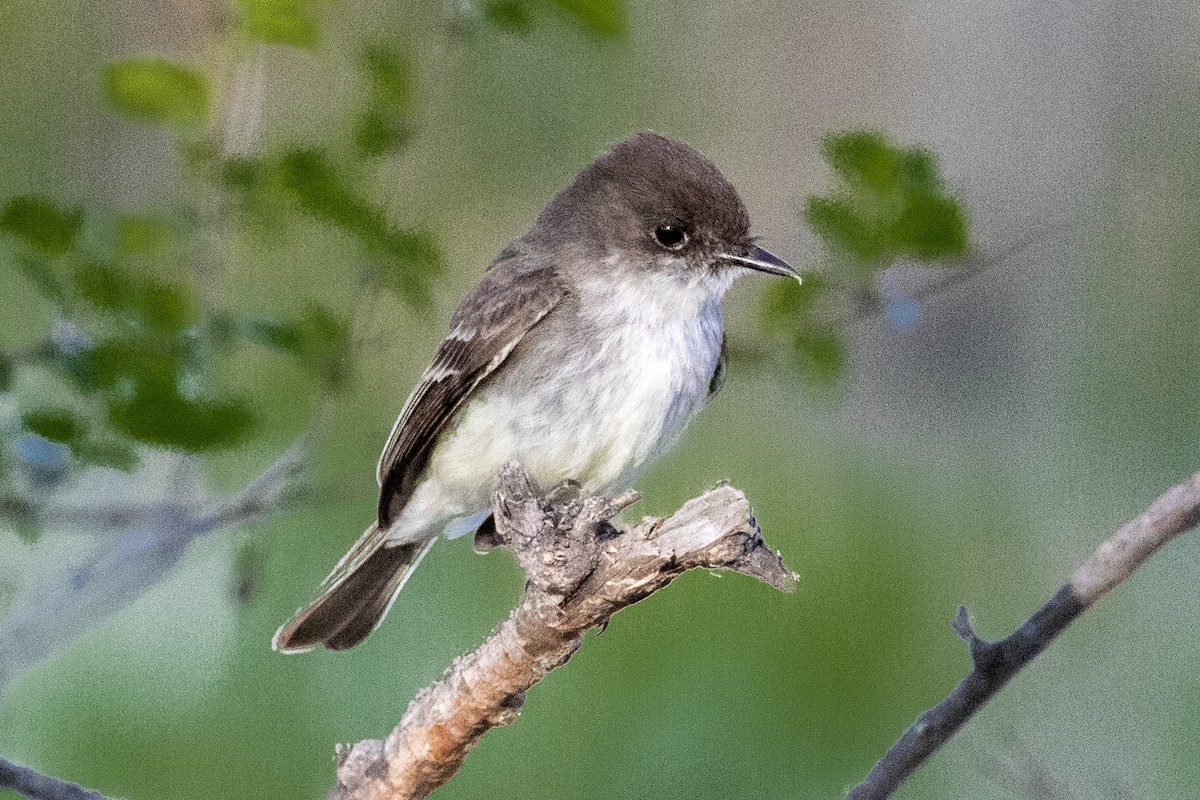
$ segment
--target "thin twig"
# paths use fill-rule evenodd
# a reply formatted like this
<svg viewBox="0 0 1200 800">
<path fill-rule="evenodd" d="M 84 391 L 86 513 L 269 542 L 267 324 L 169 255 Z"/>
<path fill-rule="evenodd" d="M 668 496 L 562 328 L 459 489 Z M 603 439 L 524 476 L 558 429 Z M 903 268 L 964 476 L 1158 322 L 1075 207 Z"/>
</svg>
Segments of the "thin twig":
<svg viewBox="0 0 1200 800">
<path fill-rule="evenodd" d="M 27 767 L 21 766 L 0 758 L 0 788 L 10 790 L 30 800 L 109 800 L 108 797 L 94 790 L 87 789 L 73 783 L 46 775 Z"/>
<path fill-rule="evenodd" d="M 607 522 L 637 497 L 634 493 L 615 499 L 583 495 L 575 484 L 566 483 L 539 497 L 514 461 L 503 469 L 493 505 L 498 539 L 515 553 L 529 577 L 521 603 L 477 650 L 457 660 L 436 683 L 419 693 L 387 740 L 365 740 L 340 753 L 334 797 L 343 800 L 405 800 L 426 797 L 456 774 L 475 743 L 490 729 L 514 722 L 528 690 L 550 671 L 566 663 L 590 629 L 606 625 L 615 612 L 651 595 L 691 568 L 725 569 L 753 576 L 781 590 L 791 591 L 797 578 L 764 543 L 746 498 L 734 488 L 724 485 L 688 502 L 668 520 L 649 520 L 621 534 Z"/>
<path fill-rule="evenodd" d="M 1200 524 L 1200 472 L 1188 481 L 1169 490 L 1153 502 L 1149 508 L 1100 545 L 1066 585 L 1011 635 L 997 642 L 986 642 L 976 635 L 965 607 L 960 607 L 952 626 L 967 643 L 973 664 L 972 670 L 942 702 L 921 714 L 872 769 L 864 781 L 848 793 L 847 800 L 883 800 L 891 796 L 899 786 L 992 698 L 1021 668 L 1044 650 L 1070 623 L 1099 598 L 1126 579 L 1157 550 L 1182 533 Z"/>
</svg>

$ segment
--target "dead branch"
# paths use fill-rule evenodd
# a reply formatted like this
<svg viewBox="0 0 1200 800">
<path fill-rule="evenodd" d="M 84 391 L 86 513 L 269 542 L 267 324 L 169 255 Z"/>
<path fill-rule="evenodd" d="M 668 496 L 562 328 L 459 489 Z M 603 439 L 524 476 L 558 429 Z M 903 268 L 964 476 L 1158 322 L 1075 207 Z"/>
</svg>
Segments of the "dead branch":
<svg viewBox="0 0 1200 800">
<path fill-rule="evenodd" d="M 31 800 L 110 800 L 106 796 L 96 791 L 84 788 L 76 784 L 40 773 L 30 768 L 18 765 L 0 758 L 0 788 L 7 789 Z"/>
<path fill-rule="evenodd" d="M 960 607 L 952 627 L 967 643 L 973 666 L 971 671 L 940 704 L 922 713 L 871 770 L 865 780 L 846 795 L 847 800 L 883 800 L 891 796 L 907 778 L 944 744 L 1023 667 L 1046 648 L 1054 638 L 1095 601 L 1127 578 L 1159 548 L 1200 523 L 1200 473 L 1158 497 L 1148 509 L 1101 544 L 1063 587 L 1011 635 L 996 642 L 983 641 L 973 630 L 966 607 Z"/>
<path fill-rule="evenodd" d="M 647 520 L 622 534 L 608 523 L 623 508 L 638 500 L 633 492 L 616 499 L 584 495 L 576 484 L 566 482 L 539 497 L 520 466 L 512 461 L 502 470 L 493 503 L 498 539 L 515 553 L 529 577 L 521 603 L 477 650 L 455 661 L 439 680 L 419 693 L 387 740 L 365 740 L 338 754 L 337 783 L 330 795 L 341 800 L 395 800 L 426 797 L 456 774 L 473 746 L 490 729 L 514 722 L 529 688 L 572 657 L 589 629 L 604 626 L 616 612 L 650 595 L 691 568 L 722 569 L 747 574 L 784 591 L 791 591 L 797 578 L 764 543 L 748 502 L 740 491 L 724 484 L 687 503 L 668 520 Z"/>
</svg>

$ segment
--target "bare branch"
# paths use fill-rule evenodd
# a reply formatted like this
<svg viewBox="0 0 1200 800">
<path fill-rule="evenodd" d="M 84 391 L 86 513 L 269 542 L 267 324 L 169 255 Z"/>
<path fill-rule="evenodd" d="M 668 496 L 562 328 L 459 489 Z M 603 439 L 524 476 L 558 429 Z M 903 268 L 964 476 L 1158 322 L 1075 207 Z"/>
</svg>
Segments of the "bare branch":
<svg viewBox="0 0 1200 800">
<path fill-rule="evenodd" d="M 162 580 L 180 560 L 197 538 L 273 513 L 294 499 L 301 481 L 307 437 L 303 435 L 239 495 L 213 509 L 185 490 L 172 498 L 118 510 L 129 518 L 129 527 L 118 534 L 103 537 L 88 556 L 28 587 L 18 596 L 10 613 L 0 623 L 0 692 L 12 678 L 77 640 L 81 635 L 124 608 Z M 100 498 L 84 496 L 83 502 L 100 519 Z M 132 476 L 129 489 L 137 490 L 141 476 Z M 186 460 L 194 469 L 193 459 Z"/>
<path fill-rule="evenodd" d="M 42 774 L 30 768 L 21 766 L 0 758 L 0 788 L 10 790 L 30 800 L 110 800 L 105 795 L 70 782 Z"/>
<path fill-rule="evenodd" d="M 1200 472 L 1187 481 L 1165 492 L 1145 511 L 1100 545 L 1075 573 L 1070 583 L 1061 587 L 1053 597 L 1011 635 L 993 643 L 977 637 L 965 607 L 960 607 L 952 627 L 967 643 L 974 668 L 942 702 L 921 714 L 869 773 L 865 780 L 846 795 L 847 800 L 882 800 L 891 796 L 904 781 L 944 744 L 1024 666 L 1046 648 L 1056 636 L 1095 601 L 1124 580 L 1162 546 L 1184 532 L 1200 524 Z"/>
<path fill-rule="evenodd" d="M 572 657 L 589 629 L 606 625 L 614 613 L 654 593 L 691 568 L 722 569 L 748 574 L 784 591 L 791 591 L 797 578 L 764 543 L 747 500 L 738 490 L 724 484 L 687 503 L 668 520 L 649 519 L 622 534 L 608 521 L 638 497 L 634 493 L 615 499 L 584 495 L 576 484 L 565 482 L 539 497 L 518 464 L 511 461 L 502 471 L 493 503 L 498 539 L 514 552 L 529 577 L 521 603 L 477 650 L 455 661 L 442 678 L 419 693 L 387 740 L 365 740 L 339 754 L 338 779 L 332 795 L 340 800 L 394 800 L 426 797 L 456 774 L 475 743 L 490 729 L 514 722 L 529 688 Z"/>
</svg>

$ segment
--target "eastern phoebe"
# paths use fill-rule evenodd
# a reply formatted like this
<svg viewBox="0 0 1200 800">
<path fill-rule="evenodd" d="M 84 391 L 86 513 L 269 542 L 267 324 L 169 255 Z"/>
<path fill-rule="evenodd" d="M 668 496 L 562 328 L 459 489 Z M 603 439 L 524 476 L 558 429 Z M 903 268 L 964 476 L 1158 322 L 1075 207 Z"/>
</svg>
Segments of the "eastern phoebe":
<svg viewBox="0 0 1200 800">
<path fill-rule="evenodd" d="M 743 200 L 716 167 L 687 144 L 645 131 L 622 141 L 589 165 L 547 205 L 527 234 L 504 248 L 451 318 L 451 329 L 400 414 L 377 466 L 380 497 L 376 520 L 325 580 L 321 595 L 275 633 L 273 648 L 296 653 L 321 645 L 334 651 L 352 648 L 372 632 L 439 533 L 453 538 L 489 525 L 492 482 L 505 461 L 516 458 L 543 487 L 572 477 L 590 492 L 613 495 L 626 489 L 648 463 L 672 444 L 722 383 L 725 357 L 721 299 L 735 278 L 752 270 L 799 279 L 798 271 L 755 244 Z"/>
</svg>

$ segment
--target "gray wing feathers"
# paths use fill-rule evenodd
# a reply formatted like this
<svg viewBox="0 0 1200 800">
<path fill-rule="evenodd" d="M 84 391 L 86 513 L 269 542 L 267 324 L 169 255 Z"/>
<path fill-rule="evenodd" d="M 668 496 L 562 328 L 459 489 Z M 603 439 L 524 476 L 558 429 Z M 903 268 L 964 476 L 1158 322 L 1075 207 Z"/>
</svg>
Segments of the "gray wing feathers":
<svg viewBox="0 0 1200 800">
<path fill-rule="evenodd" d="M 525 334 L 556 307 L 565 294 L 554 269 L 547 266 L 532 268 L 517 258 L 498 262 L 466 297 L 451 320 L 451 331 L 440 345 L 429 368 L 403 408 L 377 466 L 377 478 L 381 488 L 378 510 L 379 528 L 385 531 L 405 506 L 426 465 L 438 437 L 472 392 L 500 365 Z"/>
</svg>

